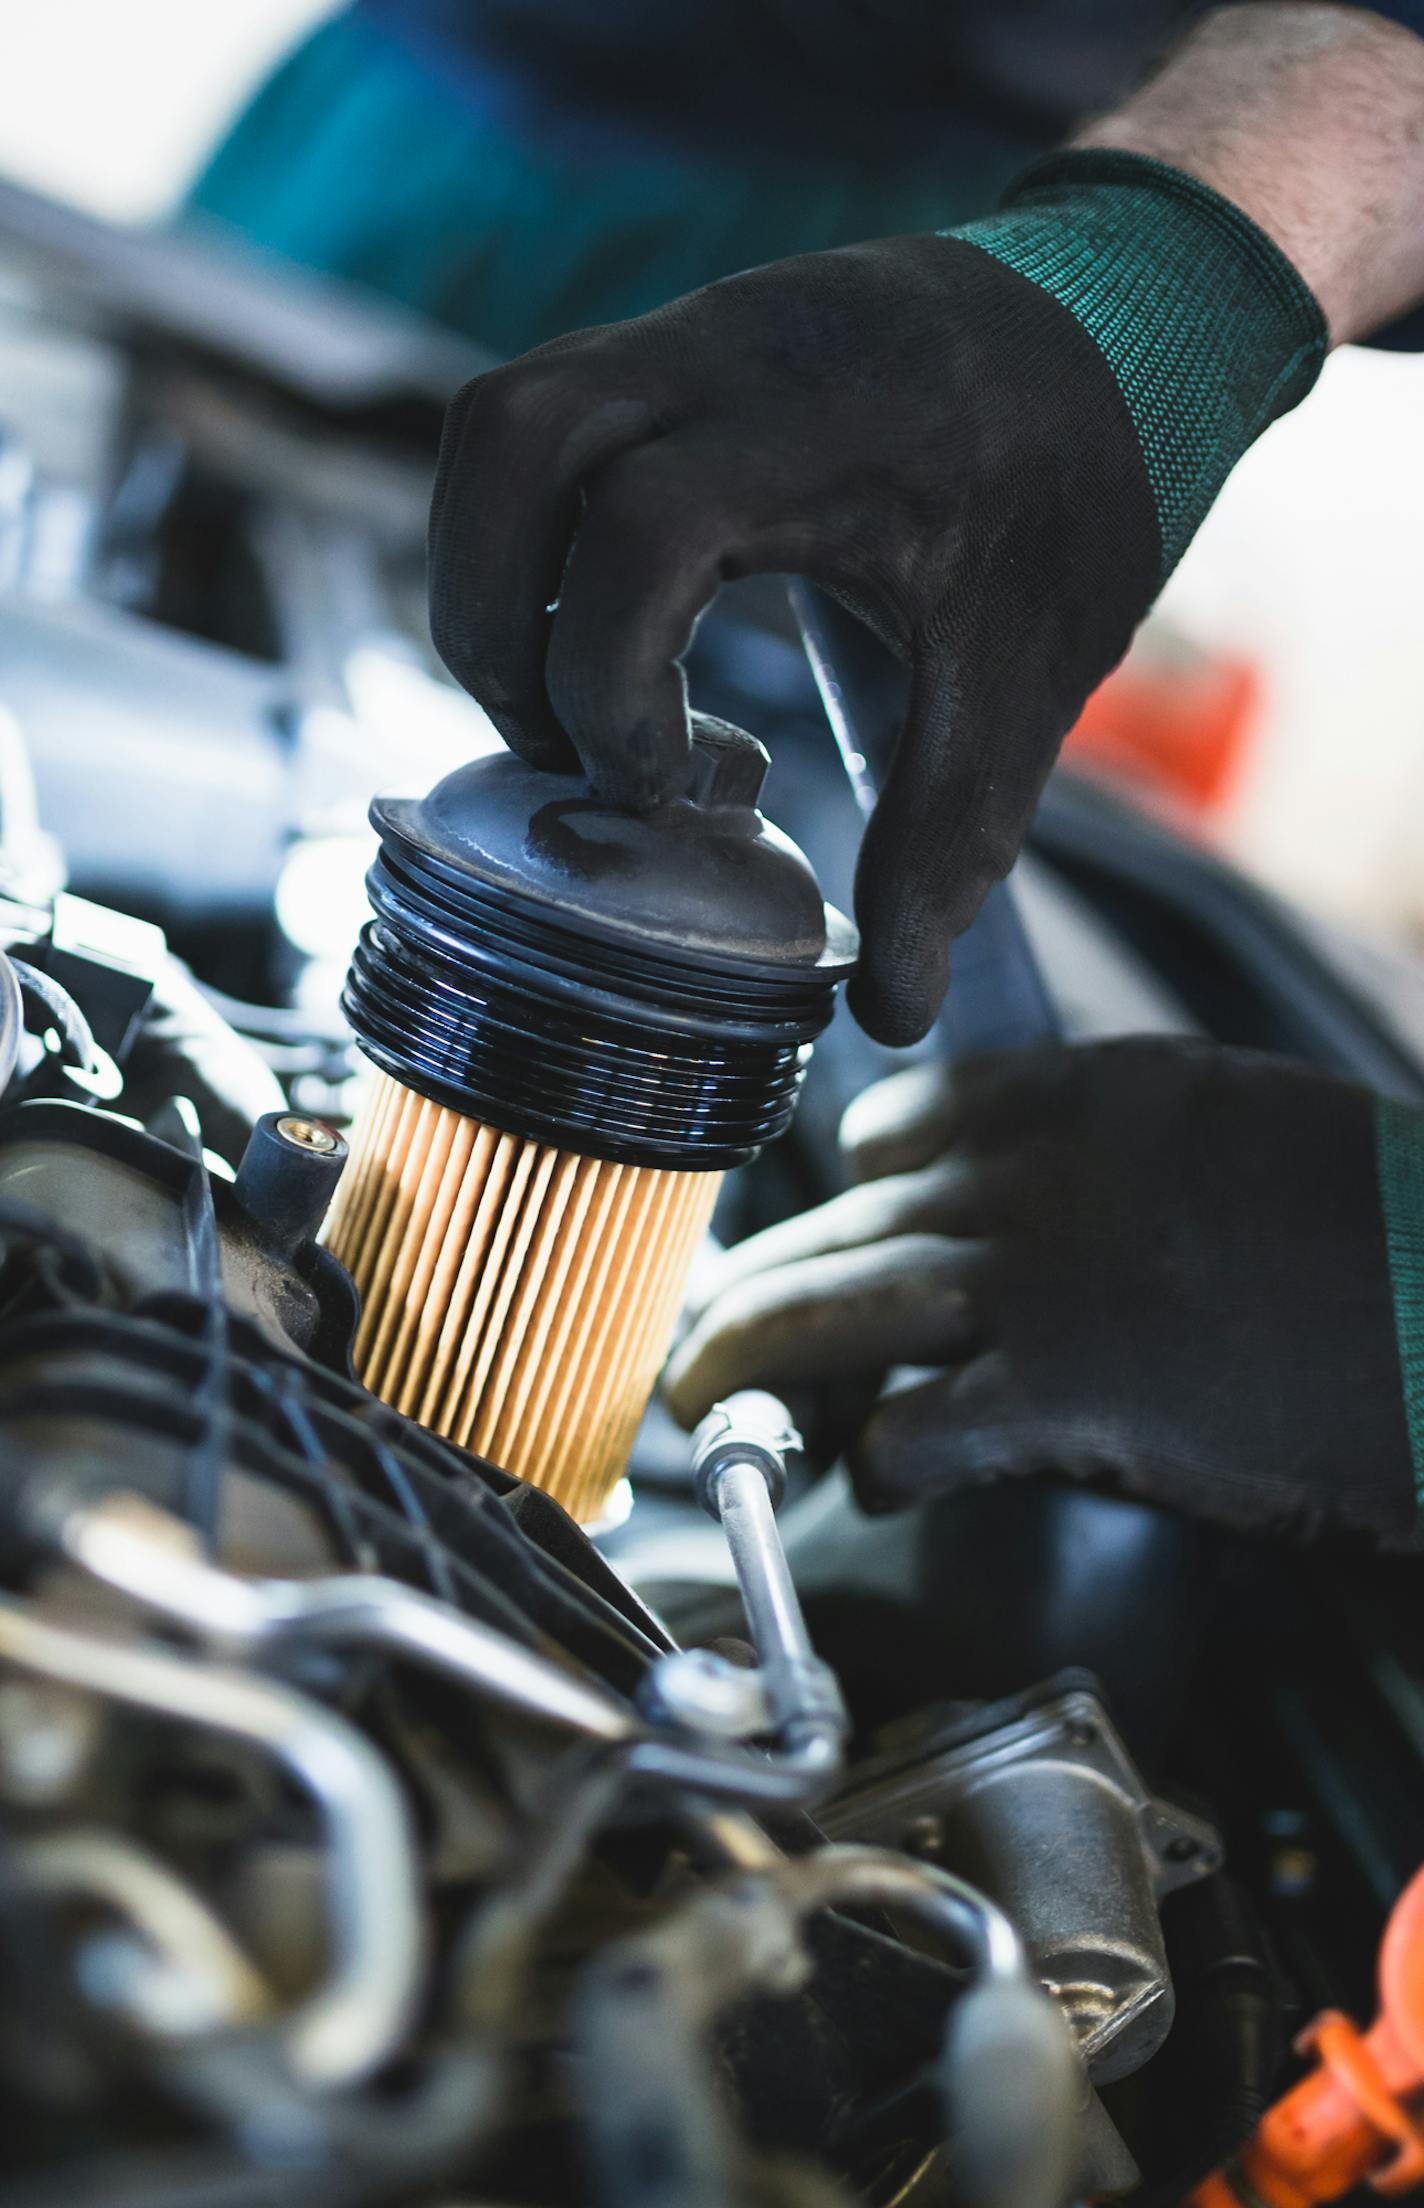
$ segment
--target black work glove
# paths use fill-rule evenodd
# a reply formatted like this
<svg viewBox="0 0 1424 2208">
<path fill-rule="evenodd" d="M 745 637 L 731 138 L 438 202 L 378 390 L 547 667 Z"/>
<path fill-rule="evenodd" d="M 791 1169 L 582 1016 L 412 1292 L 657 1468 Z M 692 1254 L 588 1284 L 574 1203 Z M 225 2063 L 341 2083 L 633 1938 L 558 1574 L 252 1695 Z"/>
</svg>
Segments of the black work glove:
<svg viewBox="0 0 1424 2208">
<path fill-rule="evenodd" d="M 582 764 L 604 799 L 644 809 L 681 787 L 689 735 L 680 654 L 723 579 L 761 571 L 797 571 L 830 589 L 911 665 L 910 704 L 897 755 L 864 843 L 856 893 L 864 952 L 851 1003 L 872 1036 L 901 1045 L 925 1033 L 947 985 L 949 945 L 1015 857 L 1056 749 L 1093 685 L 1112 667 L 1240 452 L 1311 386 L 1325 345 L 1324 323 L 1310 292 L 1274 244 L 1239 210 L 1197 180 L 1132 153 L 1086 151 L 1059 155 L 1029 174 L 1004 212 L 952 234 L 896 239 L 793 259 L 718 283 L 646 316 L 561 339 L 470 383 L 451 405 L 436 482 L 430 533 L 432 634 L 443 659 L 522 757 L 555 770 Z"/>
<path fill-rule="evenodd" d="M 878 1177 L 725 1253 L 709 1285 L 712 1299 L 675 1356 L 667 1381 L 673 1408 L 689 1422 L 730 1389 L 929 1364 L 944 1371 L 881 1400 L 849 1453 L 860 1498 L 872 1509 L 892 1508 L 999 1475 L 1057 1473 L 1096 1480 L 1239 1529 L 1362 1529 L 1395 1546 L 1416 1537 L 1416 1465 L 1424 1457 L 1424 1119 L 1347 1082 L 1275 1059 L 1187 1042 L 1147 1039 L 979 1061 L 953 1077 L 919 1068 L 870 1090 L 848 1113 L 844 1139 L 861 1169 Z"/>
</svg>

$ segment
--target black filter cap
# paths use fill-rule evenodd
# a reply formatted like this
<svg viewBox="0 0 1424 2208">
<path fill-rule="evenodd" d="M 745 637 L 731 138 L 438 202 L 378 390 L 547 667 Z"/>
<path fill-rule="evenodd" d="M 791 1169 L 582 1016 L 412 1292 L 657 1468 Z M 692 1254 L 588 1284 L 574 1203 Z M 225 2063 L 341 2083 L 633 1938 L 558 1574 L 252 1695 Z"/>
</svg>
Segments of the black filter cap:
<svg viewBox="0 0 1424 2208">
<path fill-rule="evenodd" d="M 824 902 L 806 857 L 756 810 L 768 755 L 752 736 L 696 715 L 684 793 L 639 816 L 608 806 L 580 775 L 552 776 L 503 753 L 461 767 L 420 800 L 378 799 L 370 812 L 382 845 L 367 880 L 374 916 L 361 937 L 342 1000 L 365 1055 L 412 1089 L 507 1132 L 600 1157 L 670 1168 L 719 1168 L 745 1161 L 789 1123 L 810 1042 L 825 1025 L 858 946 L 851 923 Z"/>
</svg>

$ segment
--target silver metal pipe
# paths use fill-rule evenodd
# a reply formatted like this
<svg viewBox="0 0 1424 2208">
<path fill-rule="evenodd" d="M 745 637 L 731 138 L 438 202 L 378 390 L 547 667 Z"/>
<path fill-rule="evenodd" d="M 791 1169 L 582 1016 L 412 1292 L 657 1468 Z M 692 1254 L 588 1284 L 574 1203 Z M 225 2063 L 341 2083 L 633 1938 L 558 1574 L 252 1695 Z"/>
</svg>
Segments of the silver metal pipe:
<svg viewBox="0 0 1424 2208">
<path fill-rule="evenodd" d="M 1035 1980 L 1024 1944 L 1004 1913 L 984 1893 L 944 1870 L 877 1848 L 834 1846 L 784 1863 L 771 1881 L 801 1911 L 874 1905 L 912 1916 L 956 1959 L 970 1960 L 972 1979 L 952 2006 L 940 2069 L 952 2153 L 954 2195 L 970 2208 L 1062 2208 L 1075 2196 L 1080 2112 L 1088 2091 L 1063 2013 Z"/>
<path fill-rule="evenodd" d="M 825 1790 L 839 1773 L 849 1726 L 836 1677 L 815 1653 L 775 1519 L 775 1507 L 785 1486 L 787 1454 L 801 1445 L 785 1406 L 764 1391 L 748 1390 L 715 1405 L 693 1436 L 692 1463 L 701 1502 L 723 1528 L 759 1665 L 756 1678 L 766 1715 L 779 1747 L 778 1763 L 812 1793 Z M 666 1696 L 669 1684 L 685 1721 L 697 1723 L 699 1700 L 711 1702 L 696 1674 L 672 1673 L 673 1657 L 655 1680 Z"/>
<path fill-rule="evenodd" d="M 605 1689 L 586 1682 L 451 1606 L 378 1574 L 347 1574 L 309 1581 L 243 1578 L 206 1562 L 186 1525 L 137 1494 L 117 1492 L 67 1511 L 58 1534 L 65 1553 L 95 1578 L 157 1615 L 183 1625 L 208 1644 L 244 1652 L 290 1640 L 379 1649 L 420 1666 L 525 1717 L 611 1743 L 633 1738 L 639 1728 L 632 1713 Z"/>
<path fill-rule="evenodd" d="M 525 1717 L 610 1742 L 630 1739 L 636 1730 L 634 1716 L 607 1691 L 583 1681 L 485 1625 L 398 1582 L 375 1576 L 354 1575 L 308 1585 L 273 1583 L 272 1632 L 338 1644 L 360 1643 L 400 1655 Z"/>
<path fill-rule="evenodd" d="M 940 2068 L 956 2196 L 973 2208 L 1064 2208 L 1072 2166 L 1080 2077 L 1063 2017 L 1034 1982 L 1023 1945 L 1006 1917 L 981 1891 L 940 1869 L 876 1848 L 834 1846 L 790 1859 L 754 1846 L 741 1851 L 733 1837 L 733 1858 L 744 1855 L 746 1864 L 704 1888 L 657 1924 L 599 1956 L 584 1981 L 575 2027 L 588 2074 L 591 2139 L 609 2158 L 610 2180 L 630 2143 L 626 2123 L 603 2081 L 647 2069 L 650 2049 L 657 2049 L 654 2074 L 679 2107 L 671 2145 L 695 2173 L 716 2162 L 717 2137 L 700 2102 L 702 2042 L 717 2013 L 754 1992 L 785 1995 L 805 1985 L 814 1967 L 803 1928 L 820 1910 L 883 1908 L 914 1917 L 965 1978 L 950 2007 Z"/>
<path fill-rule="evenodd" d="M 18 1842 L 15 1853 L 25 1888 L 48 1899 L 82 1898 L 100 1902 L 129 1923 L 164 1964 L 181 1975 L 194 2003 L 203 2005 L 208 2029 L 241 2025 L 263 2016 L 272 2006 L 271 1991 L 226 1927 L 184 1879 L 149 1851 L 117 1833 L 98 1828 L 69 1828 Z M 150 2029 L 161 2028 L 147 2009 L 139 2017 Z"/>
<path fill-rule="evenodd" d="M 154 1615 L 181 1625 L 209 1647 L 246 1654 L 301 1642 L 380 1649 L 415 1663 L 529 1719 L 556 1725 L 625 1753 L 627 1774 L 720 1798 L 790 1805 L 822 1794 L 840 1769 L 840 1726 L 793 1729 L 780 1756 L 720 1753 L 646 1725 L 609 1691 L 573 1675 L 458 1611 L 380 1575 L 352 1574 L 312 1581 L 246 1579 L 206 1563 L 187 1525 L 132 1492 L 115 1492 L 97 1501 L 68 1506 L 42 1530 L 73 1563 Z M 813 1659 L 796 1674 L 815 1683 L 826 1670 Z"/>
<path fill-rule="evenodd" d="M 318 1805 L 327 1838 L 332 1962 L 326 1983 L 277 2027 L 293 2069 L 311 2086 L 333 2087 L 351 2084 L 374 2069 L 398 2042 L 411 2013 L 420 1977 L 423 1943 L 413 1844 L 402 1796 L 381 1755 L 346 1721 L 285 1686 L 242 1672 L 54 1625 L 17 1600 L 0 1597 L 0 1660 L 22 1671 L 237 1740 L 272 1755 Z"/>
<path fill-rule="evenodd" d="M 939 1867 L 919 1862 L 894 1851 L 851 1845 L 832 1845 L 797 1858 L 785 1858 L 774 1868 L 760 1873 L 773 1879 L 779 1891 L 804 1914 L 823 1908 L 883 1907 L 915 1916 L 958 1963 L 968 1957 L 977 1979 L 1034 1985 L 1023 1944 L 1006 1915 L 979 1889 Z"/>
<path fill-rule="evenodd" d="M 764 1469 L 749 1460 L 734 1458 L 719 1463 L 708 1481 L 708 1499 L 726 1538 L 752 1637 L 759 1654 L 800 1662 L 813 1659 L 815 1654 L 777 1527 Z"/>
</svg>

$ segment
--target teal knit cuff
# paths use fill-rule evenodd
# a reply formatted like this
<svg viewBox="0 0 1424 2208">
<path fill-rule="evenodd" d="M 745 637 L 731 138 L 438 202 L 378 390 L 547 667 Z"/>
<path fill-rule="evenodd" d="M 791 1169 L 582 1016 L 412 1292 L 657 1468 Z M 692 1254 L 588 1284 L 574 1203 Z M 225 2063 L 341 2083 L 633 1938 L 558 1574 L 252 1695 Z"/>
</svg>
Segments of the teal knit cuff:
<svg viewBox="0 0 1424 2208">
<path fill-rule="evenodd" d="M 1418 1506 L 1424 1522 L 1424 1113 L 1383 1098 L 1376 1105 L 1376 1164 L 1385 1228 L 1406 1421 Z"/>
<path fill-rule="evenodd" d="M 1095 340 L 1119 384 L 1140 442 L 1157 512 L 1165 581 L 1240 456 L 1270 422 L 1306 396 L 1327 350 L 1327 327 L 1315 297 L 1278 246 L 1240 209 L 1198 179 L 1150 158 L 1124 151 L 1084 149 L 1056 154 L 1035 165 L 1012 188 L 1000 213 L 944 234 L 975 244 L 1059 299 Z"/>
</svg>

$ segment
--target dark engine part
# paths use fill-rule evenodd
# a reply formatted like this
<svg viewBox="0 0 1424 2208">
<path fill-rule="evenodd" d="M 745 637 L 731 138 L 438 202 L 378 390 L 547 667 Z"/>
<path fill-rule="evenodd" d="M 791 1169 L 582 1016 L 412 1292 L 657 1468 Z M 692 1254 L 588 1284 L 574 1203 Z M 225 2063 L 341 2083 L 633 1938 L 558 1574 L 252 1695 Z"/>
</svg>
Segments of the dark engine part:
<svg viewBox="0 0 1424 2208">
<path fill-rule="evenodd" d="M 63 1226 L 74 1244 L 125 1299 L 164 1293 L 196 1295 L 260 1326 L 272 1342 L 308 1352 L 342 1370 L 357 1311 L 350 1277 L 314 1241 L 347 1149 L 342 1137 L 295 1113 L 273 1113 L 259 1123 L 236 1185 L 211 1176 L 204 1166 L 196 1122 L 187 1128 L 175 1111 L 168 1141 L 78 1104 L 34 1102 L 0 1116 L 0 1207 L 21 1206 Z"/>
<path fill-rule="evenodd" d="M 311 1180 L 337 1157 L 310 1122 L 264 1123 L 233 1187 L 213 1180 L 178 1116 L 168 1140 L 74 1106 L 34 1102 L 12 1112 L 0 1137 L 0 1413 L 9 1470 L 0 1518 L 0 1802 L 13 1859 L 0 1900 L 0 1938 L 37 1958 L 48 1991 L 26 2042 L 0 2068 L 23 2107 L 13 2166 L 49 2172 L 66 2199 L 215 2197 L 434 2198 L 447 2174 L 497 2197 L 582 2198 L 586 2162 L 625 2200 L 654 2199 L 643 2077 L 679 2084 L 656 2129 L 665 2163 L 768 2192 L 807 2183 L 761 2158 L 812 2153 L 870 2192 L 935 2158 L 946 2118 L 983 2172 L 962 2197 L 995 2199 L 1026 2148 L 977 2127 L 990 2059 L 1019 2044 L 1052 2119 L 1037 2137 L 1027 2198 L 1059 2199 L 1076 2120 L 1068 2037 L 1032 1985 L 1008 1920 L 955 1875 L 880 1849 L 825 1849 L 809 1822 L 781 1817 L 779 1845 L 736 1806 L 767 1793 L 790 1805 L 809 1785 L 748 1749 L 640 1719 L 633 1701 L 668 1638 L 553 1502 L 401 1420 L 348 1377 L 351 1287 L 311 1238 Z M 921 1923 L 930 1951 L 892 1937 L 887 1912 Z M 554 2051 L 571 2030 L 580 2061 L 560 2079 Z"/>
<path fill-rule="evenodd" d="M 0 1817 L 14 1865 L 0 1888 L 0 1939 L 49 1989 L 23 2047 L 0 2035 L 0 2078 L 20 2108 L 18 2163 L 70 2199 L 110 2200 L 115 2170 L 145 2200 L 298 2198 L 316 2180 L 322 2199 L 530 2198 L 806 2197 L 1057 2202 L 1075 2188 L 1167 2201 L 1234 2144 L 1273 2089 L 1293 1991 L 1254 1926 L 1263 1910 L 1310 2005 L 1339 1983 L 1331 1941 L 1294 1937 L 1262 1820 L 1291 1794 L 1259 1784 L 1232 1747 L 1256 1700 L 1216 1728 L 1189 1677 L 1126 1734 L 1211 1803 L 1209 1821 L 1146 1784 L 1094 1681 L 1072 1674 L 1006 1700 L 936 1711 L 934 1689 L 990 1673 L 918 1613 L 945 1604 L 948 1549 L 928 1581 L 873 1557 L 916 1527 L 850 1525 L 790 1544 L 818 1646 L 843 1671 L 854 1724 L 883 1728 L 818 1809 L 840 1749 L 836 1718 L 812 1767 L 791 1746 L 808 1691 L 834 1717 L 794 1603 L 770 1576 L 747 1610 L 755 1649 L 677 1650 L 667 1632 L 554 1501 L 415 1426 L 353 1380 L 351 1280 L 315 1237 L 345 1146 L 336 1131 L 294 1110 L 264 1116 L 231 1183 L 208 1166 L 191 1110 L 166 1105 L 145 1130 L 78 1103 L 34 1099 L 0 1122 L 0 1416 L 11 1470 L 0 1516 Z M 1001 1669 L 1051 1647 L 1053 1634 L 1006 1636 L 1008 1587 L 994 1583 L 992 1632 Z M 256 2117 L 274 2101 L 306 2138 L 300 2185 Z M 378 2002 L 352 2005 L 377 1919 Z M 1351 1887 L 1351 1955 L 1368 1953 L 1369 1907 Z M 1371 1784 L 1352 1773 L 1345 1825 L 1373 1815 Z M 763 1447 L 733 1421 L 724 1475 Z M 1028 2007 L 1024 1955 L 1055 2009 Z M 1303 1584 L 1276 1558 L 1277 1608 Z M 873 1608 L 856 1611 L 857 1568 L 877 1583 Z M 1351 1685 L 1349 1723 L 1371 1708 L 1369 1687 Z M 758 1604 L 790 1637 L 763 1643 Z M 1222 1881 L 1218 1810 L 1237 1884 Z M 718 1510 L 752 1503 L 733 1478 Z"/>
<path fill-rule="evenodd" d="M 833 1839 L 864 1839 L 956 1864 L 998 1900 L 1022 1931 L 1039 1975 L 1063 2006 L 1088 2073 L 1101 2085 L 1139 2068 L 1162 2045 L 1174 2018 L 1173 1992 L 1158 1905 L 1167 1894 L 1220 1868 L 1221 1843 L 1209 1824 L 1149 1794 L 1088 1677 L 1069 1675 L 1038 1691 L 933 1729 L 914 1750 L 860 1767 L 854 1789 L 823 1812 L 822 1823 Z"/>
</svg>

